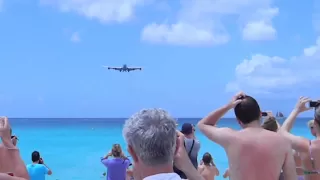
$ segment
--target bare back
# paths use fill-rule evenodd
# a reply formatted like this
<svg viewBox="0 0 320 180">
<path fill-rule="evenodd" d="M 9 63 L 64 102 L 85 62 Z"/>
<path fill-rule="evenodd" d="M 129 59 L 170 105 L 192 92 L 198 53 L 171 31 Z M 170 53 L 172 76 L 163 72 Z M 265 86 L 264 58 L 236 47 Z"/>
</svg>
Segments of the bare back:
<svg viewBox="0 0 320 180">
<path fill-rule="evenodd" d="M 302 159 L 301 161 L 300 153 L 294 150 L 293 151 L 294 160 L 295 162 L 297 175 L 302 176 L 303 174 Z"/>
<path fill-rule="evenodd" d="M 211 166 L 201 165 L 198 167 L 198 170 L 201 175 L 204 179 L 205 180 L 214 180 L 215 176 L 218 176 L 217 172 L 217 168 L 215 166 Z"/>
<path fill-rule="evenodd" d="M 320 173 L 320 140 L 313 140 L 311 144 L 311 145 L 308 149 L 308 151 L 299 154 L 301 156 L 304 169 L 305 172 L 314 172 L 319 171 Z M 320 179 L 320 174 L 315 174 L 310 173 L 305 175 L 305 180 L 316 180 Z M 311 157 L 312 155 L 313 161 L 314 162 L 314 166 L 312 166 L 312 162 Z M 311 156 L 310 157 L 310 153 L 309 148 L 311 149 Z"/>
<path fill-rule="evenodd" d="M 261 128 L 248 128 L 243 130 L 235 132 L 234 138 L 230 144 L 227 148 L 225 148 L 229 159 L 230 179 L 235 180 L 278 180 L 288 152 L 290 152 L 292 159 L 292 163 L 294 164 L 291 147 L 288 140 L 276 133 L 265 130 Z"/>
</svg>

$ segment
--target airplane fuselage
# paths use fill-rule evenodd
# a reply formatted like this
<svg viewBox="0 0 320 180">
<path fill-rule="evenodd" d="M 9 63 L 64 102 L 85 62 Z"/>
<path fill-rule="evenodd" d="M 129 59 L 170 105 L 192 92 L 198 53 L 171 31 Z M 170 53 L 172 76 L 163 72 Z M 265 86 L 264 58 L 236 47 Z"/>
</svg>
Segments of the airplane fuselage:
<svg viewBox="0 0 320 180">
<path fill-rule="evenodd" d="M 138 67 L 129 67 L 125 64 L 121 67 L 108 67 L 108 69 L 119 70 L 117 71 L 124 72 L 128 72 L 136 70 L 142 70 L 142 68 Z"/>
</svg>

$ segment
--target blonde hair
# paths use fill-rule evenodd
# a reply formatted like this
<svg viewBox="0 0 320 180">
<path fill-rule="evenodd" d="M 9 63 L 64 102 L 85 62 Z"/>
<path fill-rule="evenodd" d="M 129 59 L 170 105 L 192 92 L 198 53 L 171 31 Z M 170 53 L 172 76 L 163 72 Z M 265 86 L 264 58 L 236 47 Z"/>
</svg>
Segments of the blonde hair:
<svg viewBox="0 0 320 180">
<path fill-rule="evenodd" d="M 307 124 L 310 129 L 314 124 L 314 120 L 309 120 Z"/>
<path fill-rule="evenodd" d="M 112 148 L 112 155 L 115 157 L 121 157 L 122 155 L 122 149 L 120 145 L 118 144 L 114 144 Z"/>
</svg>

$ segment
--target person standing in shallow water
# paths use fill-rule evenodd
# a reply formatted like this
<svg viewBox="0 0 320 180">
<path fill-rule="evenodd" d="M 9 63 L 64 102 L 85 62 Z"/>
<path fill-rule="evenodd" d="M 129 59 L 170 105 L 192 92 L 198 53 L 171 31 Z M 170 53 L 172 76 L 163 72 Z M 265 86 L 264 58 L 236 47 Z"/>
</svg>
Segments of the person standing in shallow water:
<svg viewBox="0 0 320 180">
<path fill-rule="evenodd" d="M 45 176 L 48 175 L 52 175 L 52 172 L 50 168 L 46 165 L 41 157 L 39 152 L 38 151 L 34 151 L 31 156 L 32 162 L 32 164 L 28 164 L 27 166 L 27 170 L 30 177 L 30 180 L 45 180 Z"/>
<path fill-rule="evenodd" d="M 202 176 L 205 180 L 214 180 L 215 178 L 215 176 L 219 176 L 219 171 L 213 162 L 213 159 L 210 153 L 209 154 L 208 152 L 203 155 L 202 161 L 199 167 L 198 166 L 198 171 Z"/>
<path fill-rule="evenodd" d="M 125 180 L 126 178 L 127 170 L 131 164 L 129 159 L 126 157 L 125 157 L 119 144 L 114 144 L 111 151 L 101 160 L 102 164 L 104 164 L 107 168 L 106 179 L 109 180 L 121 180 L 121 179 Z M 114 158 L 109 158 L 112 157 Z"/>
</svg>

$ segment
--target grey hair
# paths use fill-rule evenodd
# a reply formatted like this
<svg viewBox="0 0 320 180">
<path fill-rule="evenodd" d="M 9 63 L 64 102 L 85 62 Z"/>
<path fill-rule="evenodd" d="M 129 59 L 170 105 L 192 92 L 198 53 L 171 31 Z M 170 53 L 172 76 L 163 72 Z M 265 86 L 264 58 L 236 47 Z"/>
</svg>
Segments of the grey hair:
<svg viewBox="0 0 320 180">
<path fill-rule="evenodd" d="M 176 147 L 176 122 L 174 118 L 169 115 L 165 110 L 153 108 L 155 109 L 144 109 L 133 115 L 125 122 L 123 130 L 123 135 L 128 145 L 132 147 L 134 151 L 144 164 L 150 166 L 159 166 L 168 164 L 173 162 L 173 158 Z"/>
</svg>

